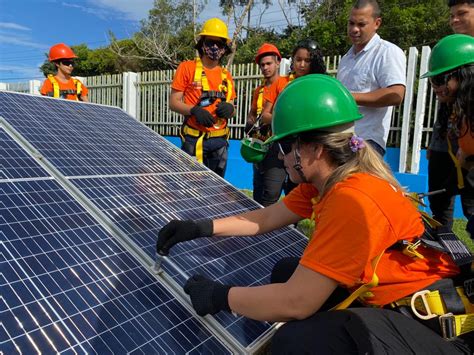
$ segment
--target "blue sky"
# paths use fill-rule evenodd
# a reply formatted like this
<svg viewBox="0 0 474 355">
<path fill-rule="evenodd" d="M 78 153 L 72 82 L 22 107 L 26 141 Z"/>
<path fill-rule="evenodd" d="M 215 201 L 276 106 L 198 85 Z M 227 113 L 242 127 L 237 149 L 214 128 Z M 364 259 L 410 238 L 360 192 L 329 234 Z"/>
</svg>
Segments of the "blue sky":
<svg viewBox="0 0 474 355">
<path fill-rule="evenodd" d="M 108 45 L 108 31 L 110 30 L 120 39 L 129 37 L 135 32 L 139 30 L 139 21 L 147 17 L 149 11 L 152 7 L 154 0 L 5 0 L 0 0 L 0 82 L 22 82 L 31 79 L 44 79 L 38 67 L 42 64 L 51 45 L 61 42 L 71 45 L 86 43 L 90 49 Z M 280 30 L 287 25 L 281 8 L 276 0 L 273 5 L 261 15 L 263 8 L 257 5 L 253 11 L 252 22 L 260 21 L 262 25 Z M 198 19 L 202 21 L 211 17 L 222 17 L 220 10 L 215 7 L 219 0 L 208 0 L 204 10 Z M 296 10 L 286 7 L 285 12 L 293 24 L 297 24 Z M 234 31 L 231 23 L 230 28 L 230 34 Z"/>
</svg>

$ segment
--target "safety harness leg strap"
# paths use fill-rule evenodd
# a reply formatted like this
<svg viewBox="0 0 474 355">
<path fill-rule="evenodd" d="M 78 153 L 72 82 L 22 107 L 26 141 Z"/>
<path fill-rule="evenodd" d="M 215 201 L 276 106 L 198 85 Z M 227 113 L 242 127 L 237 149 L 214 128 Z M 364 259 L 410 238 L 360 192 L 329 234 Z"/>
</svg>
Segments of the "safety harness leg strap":
<svg viewBox="0 0 474 355">
<path fill-rule="evenodd" d="M 203 163 L 203 150 L 204 134 L 202 134 L 198 139 L 196 143 L 195 150 L 195 152 L 196 158 L 199 163 Z"/>
</svg>

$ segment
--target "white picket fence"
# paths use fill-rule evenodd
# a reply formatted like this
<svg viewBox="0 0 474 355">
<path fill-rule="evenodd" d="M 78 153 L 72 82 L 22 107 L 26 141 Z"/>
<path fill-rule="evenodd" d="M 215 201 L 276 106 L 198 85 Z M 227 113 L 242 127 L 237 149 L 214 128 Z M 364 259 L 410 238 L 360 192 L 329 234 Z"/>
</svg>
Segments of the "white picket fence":
<svg viewBox="0 0 474 355">
<path fill-rule="evenodd" d="M 105 75 L 81 78 L 89 89 L 89 98 L 91 102 L 120 107 L 134 117 L 162 135 L 177 135 L 182 122 L 181 116 L 169 110 L 169 99 L 170 86 L 174 72 L 169 70 L 136 73 L 128 72 L 121 74 Z M 437 102 L 427 80 L 419 78 L 427 69 L 428 60 L 431 48 L 424 46 L 420 55 L 417 48 L 411 47 L 408 52 L 407 71 L 407 87 L 404 102 L 394 109 L 388 142 L 388 146 L 400 147 L 400 157 L 399 172 L 410 172 L 415 174 L 419 172 L 420 149 L 426 147 L 429 141 L 437 111 Z M 230 70 L 234 78 L 237 95 L 237 115 L 230 121 L 231 138 L 238 139 L 242 138 L 247 114 L 249 110 L 253 90 L 259 83 L 261 77 L 257 65 L 253 64 L 232 65 Z M 0 90 L 5 90 L 38 94 L 41 83 L 37 79 L 24 83 L 0 83 Z M 341 56 L 324 57 L 330 75 L 335 75 Z M 281 72 L 287 72 L 290 62 L 284 59 Z"/>
</svg>

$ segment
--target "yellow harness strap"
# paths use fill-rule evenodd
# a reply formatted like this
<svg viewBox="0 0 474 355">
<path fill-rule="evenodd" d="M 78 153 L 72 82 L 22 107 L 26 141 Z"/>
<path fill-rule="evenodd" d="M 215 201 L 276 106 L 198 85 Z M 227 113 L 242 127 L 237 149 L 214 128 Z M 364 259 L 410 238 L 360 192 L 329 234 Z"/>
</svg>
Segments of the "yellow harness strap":
<svg viewBox="0 0 474 355">
<path fill-rule="evenodd" d="M 203 150 L 204 134 L 202 134 L 198 139 L 196 143 L 195 150 L 195 152 L 196 158 L 199 163 L 203 163 Z"/>
<path fill-rule="evenodd" d="M 200 82 L 202 87 L 202 92 L 209 92 L 210 88 L 208 80 L 205 73 L 203 65 L 201 60 L 198 56 L 195 60 L 196 64 L 194 76 L 194 82 Z M 233 90 L 232 82 L 227 80 L 227 69 L 221 67 L 221 83 L 219 86 L 219 91 L 226 94 L 226 101 L 230 103 L 231 99 Z"/>
<path fill-rule="evenodd" d="M 257 100 L 257 109 L 256 114 L 257 112 L 257 117 L 262 113 L 263 107 L 264 86 L 265 85 L 263 82 L 259 89 Z"/>
<path fill-rule="evenodd" d="M 47 77 L 51 83 L 53 87 L 53 97 L 55 98 L 59 98 L 60 96 L 61 91 L 59 87 L 59 84 L 57 80 L 54 75 L 50 74 Z M 81 95 L 82 89 L 82 83 L 78 80 L 74 78 L 73 77 L 73 81 L 76 88 L 76 100 L 79 100 L 79 96 Z"/>
<path fill-rule="evenodd" d="M 383 250 L 381 254 L 375 257 L 371 262 L 373 270 L 373 275 L 371 280 L 367 283 L 362 285 L 353 292 L 344 300 L 330 310 L 341 310 L 345 309 L 351 305 L 357 298 L 362 297 L 362 298 L 371 296 L 368 290 L 378 285 L 379 279 L 376 274 L 376 270 L 379 262 L 382 256 L 386 252 Z"/>
<path fill-rule="evenodd" d="M 461 164 L 454 154 L 452 150 L 452 145 L 450 140 L 448 136 L 447 140 L 448 146 L 448 152 L 456 168 L 457 174 L 457 185 L 459 189 L 465 188 L 464 187 L 464 180 L 462 175 Z"/>
</svg>

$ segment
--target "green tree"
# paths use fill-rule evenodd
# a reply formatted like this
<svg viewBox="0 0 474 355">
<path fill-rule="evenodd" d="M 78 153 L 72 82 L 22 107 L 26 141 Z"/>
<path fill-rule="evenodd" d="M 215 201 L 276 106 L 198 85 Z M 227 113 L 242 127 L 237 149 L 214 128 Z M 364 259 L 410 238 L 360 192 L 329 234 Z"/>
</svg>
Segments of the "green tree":
<svg viewBox="0 0 474 355">
<path fill-rule="evenodd" d="M 133 35 L 131 39 L 133 46 L 122 47 L 112 38 L 112 42 L 111 47 L 116 54 L 122 58 L 130 60 L 137 60 L 141 62 L 141 70 L 149 70 L 175 68 L 184 59 L 194 57 L 194 26 L 193 22 L 194 14 L 200 12 L 204 5 L 200 1 L 195 9 L 192 2 L 185 0 L 177 0 L 173 1 L 165 0 L 155 0 L 153 8 L 149 12 L 148 18 L 141 21 L 141 30 Z"/>
<path fill-rule="evenodd" d="M 416 0 L 380 0 L 379 2 L 382 12 L 382 25 L 378 32 L 383 38 L 396 44 L 403 49 L 407 49 L 411 46 L 431 45 L 450 32 L 448 24 L 448 9 L 445 0 L 434 0 L 423 2 Z M 313 0 L 301 9 L 307 25 L 297 34 L 310 37 L 318 41 L 326 54 L 331 55 L 342 54 L 346 52 L 350 44 L 347 39 L 347 21 L 353 1 L 349 0 Z"/>
<path fill-rule="evenodd" d="M 117 56 L 108 48 L 99 48 L 92 50 L 88 48 L 86 44 L 79 44 L 81 45 L 70 46 L 78 58 L 74 61 L 76 62 L 73 74 L 77 76 L 91 76 L 105 74 L 111 74 L 120 72 L 124 68 L 120 66 Z M 40 69 L 46 77 L 49 74 L 54 74 L 56 71 L 55 65 L 47 60 L 48 55 L 45 54 L 46 58 L 44 63 L 40 67 Z"/>
</svg>

